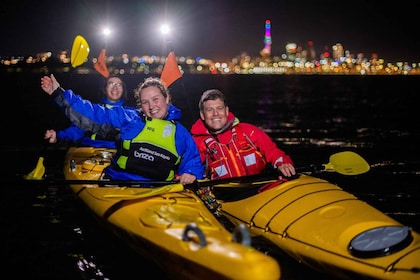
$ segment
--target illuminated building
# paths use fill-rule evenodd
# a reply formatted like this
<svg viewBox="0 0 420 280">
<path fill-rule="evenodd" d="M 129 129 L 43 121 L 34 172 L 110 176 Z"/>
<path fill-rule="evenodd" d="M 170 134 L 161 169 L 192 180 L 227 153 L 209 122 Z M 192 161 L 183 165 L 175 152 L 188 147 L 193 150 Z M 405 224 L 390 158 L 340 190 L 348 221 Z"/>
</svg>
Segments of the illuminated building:
<svg viewBox="0 0 420 280">
<path fill-rule="evenodd" d="M 271 43 L 272 45 L 271 36 L 271 22 L 270 20 L 266 20 L 265 24 L 265 28 L 264 47 L 260 52 L 260 55 L 263 57 L 269 57 L 271 54 Z"/>
</svg>

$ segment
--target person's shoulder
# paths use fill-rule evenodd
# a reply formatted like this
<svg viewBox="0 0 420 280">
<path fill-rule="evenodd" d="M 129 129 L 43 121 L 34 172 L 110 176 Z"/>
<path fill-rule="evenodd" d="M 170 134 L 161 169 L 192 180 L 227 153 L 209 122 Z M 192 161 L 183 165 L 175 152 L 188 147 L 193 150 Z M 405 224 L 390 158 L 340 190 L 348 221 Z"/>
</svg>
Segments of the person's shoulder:
<svg viewBox="0 0 420 280">
<path fill-rule="evenodd" d="M 180 137 L 182 135 L 184 137 L 193 139 L 192 138 L 192 136 L 189 130 L 179 121 L 173 121 L 176 127 L 176 135 L 177 133 Z"/>
<path fill-rule="evenodd" d="M 170 120 L 170 122 L 172 122 L 177 128 L 177 129 L 179 128 L 183 130 L 185 130 L 189 133 L 190 133 L 186 127 L 178 120 Z"/>
<path fill-rule="evenodd" d="M 263 129 L 253 124 L 249 123 L 242 123 L 242 121 L 239 125 L 241 130 L 250 136 L 259 137 L 267 134 Z"/>
<path fill-rule="evenodd" d="M 135 107 L 128 105 L 122 105 L 121 107 L 125 109 L 130 110 L 139 111 L 139 109 Z"/>
<path fill-rule="evenodd" d="M 139 114 L 140 110 L 134 107 L 126 106 L 116 106 L 110 107 L 102 106 L 110 110 L 118 111 L 123 112 L 137 114 Z"/>
<path fill-rule="evenodd" d="M 248 129 L 254 129 L 261 130 L 260 128 L 253 124 L 245 122 L 241 122 L 237 125 L 241 127 L 241 128 Z"/>
<path fill-rule="evenodd" d="M 167 120 L 171 120 L 178 121 L 181 119 L 182 115 L 182 113 L 180 109 L 175 106 L 171 104 L 169 104 L 168 107 L 168 111 Z"/>
</svg>

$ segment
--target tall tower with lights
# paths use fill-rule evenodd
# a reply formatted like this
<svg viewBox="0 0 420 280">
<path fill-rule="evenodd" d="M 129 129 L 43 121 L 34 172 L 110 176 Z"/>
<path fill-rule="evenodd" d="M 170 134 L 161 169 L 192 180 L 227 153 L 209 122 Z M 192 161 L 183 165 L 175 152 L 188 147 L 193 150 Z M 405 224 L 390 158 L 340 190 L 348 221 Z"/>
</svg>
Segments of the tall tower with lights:
<svg viewBox="0 0 420 280">
<path fill-rule="evenodd" d="M 265 27 L 264 48 L 260 51 L 260 55 L 263 57 L 269 57 L 271 54 L 271 43 L 272 45 L 271 36 L 271 22 L 270 20 L 266 20 L 265 23 Z"/>
</svg>

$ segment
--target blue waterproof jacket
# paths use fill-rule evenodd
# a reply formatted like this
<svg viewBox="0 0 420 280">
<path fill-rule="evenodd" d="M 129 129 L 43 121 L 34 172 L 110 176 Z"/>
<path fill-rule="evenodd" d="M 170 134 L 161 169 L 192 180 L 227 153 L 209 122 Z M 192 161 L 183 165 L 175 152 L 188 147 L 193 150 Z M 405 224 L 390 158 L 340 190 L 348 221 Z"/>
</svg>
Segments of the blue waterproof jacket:
<svg viewBox="0 0 420 280">
<path fill-rule="evenodd" d="M 130 140 L 137 136 L 145 126 L 145 122 L 141 115 L 141 110 L 131 110 L 120 107 L 107 108 L 98 104 L 94 104 L 87 100 L 85 100 L 71 90 L 65 90 L 59 87 L 52 95 L 58 106 L 64 109 L 65 113 L 72 123 L 84 130 L 105 133 L 111 129 L 120 128 L 120 140 Z M 198 149 L 190 133 L 179 121 L 181 117 L 181 110 L 169 103 L 167 120 L 175 121 L 177 127 L 175 135 L 176 148 L 178 153 L 182 158 L 177 170 L 177 174 L 182 174 L 186 173 L 195 175 L 197 179 L 202 179 L 204 174 L 204 167 L 201 162 Z M 155 178 L 146 178 L 142 176 L 118 170 L 114 166 L 114 162 L 104 171 L 112 180 L 152 180 Z"/>
<path fill-rule="evenodd" d="M 115 149 L 116 147 L 115 141 L 118 140 L 119 135 L 119 131 L 115 130 L 111 135 L 101 137 L 101 136 L 97 135 L 96 139 L 92 139 L 91 136 L 92 133 L 86 131 L 74 124 L 71 124 L 68 128 L 61 130 L 57 132 L 57 138 L 60 140 L 64 140 L 71 141 L 77 143 L 82 146 L 87 146 L 105 148 L 110 148 Z M 105 97 L 103 97 L 100 103 L 102 106 L 115 107 L 124 105 L 125 101 L 121 100 L 116 102 L 111 102 Z"/>
</svg>

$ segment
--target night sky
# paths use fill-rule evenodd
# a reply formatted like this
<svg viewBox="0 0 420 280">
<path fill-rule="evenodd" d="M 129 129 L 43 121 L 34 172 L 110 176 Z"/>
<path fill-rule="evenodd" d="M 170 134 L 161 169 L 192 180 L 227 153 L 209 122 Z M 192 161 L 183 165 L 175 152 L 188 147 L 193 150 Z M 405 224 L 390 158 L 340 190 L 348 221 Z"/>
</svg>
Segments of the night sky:
<svg viewBox="0 0 420 280">
<path fill-rule="evenodd" d="M 336 43 L 340 43 L 353 54 L 363 53 L 368 58 L 375 52 L 381 58 L 391 62 L 401 61 L 420 62 L 420 32 L 416 30 L 420 25 L 420 16 L 411 1 L 403 0 L 387 3 L 375 0 L 337 1 L 320 1 L 306 0 L 302 1 L 278 0 L 255 1 L 241 0 L 181 0 L 173 1 L 149 0 L 145 1 L 75 0 L 4 0 L 0 6 L 0 33 L 2 37 L 0 45 L 0 56 L 23 55 L 33 55 L 40 52 L 51 51 L 55 53 L 64 49 L 70 49 L 75 36 L 80 34 L 86 38 L 89 43 L 92 55 L 97 56 L 101 48 L 106 46 L 107 55 L 118 55 L 124 53 L 131 55 L 166 55 L 168 48 L 165 43 L 169 38 L 176 55 L 208 58 L 214 60 L 228 59 L 245 52 L 252 56 L 257 56 L 264 47 L 265 19 L 271 19 L 272 55 L 280 55 L 285 52 L 285 46 L 289 41 L 304 46 L 309 40 L 313 41 L 318 58 L 325 45 L 330 48 Z M 165 39 L 158 29 L 164 22 L 171 24 L 172 31 L 171 36 Z M 106 25 L 113 31 L 107 39 L 101 32 Z"/>
</svg>

